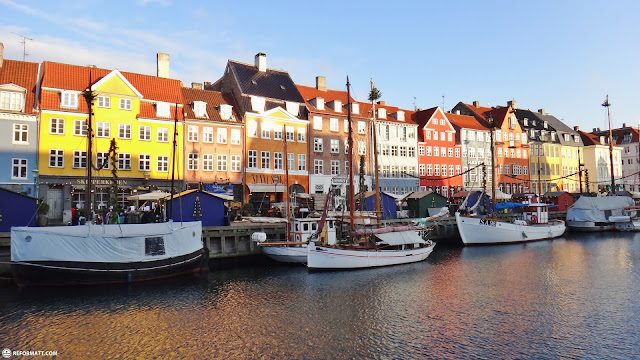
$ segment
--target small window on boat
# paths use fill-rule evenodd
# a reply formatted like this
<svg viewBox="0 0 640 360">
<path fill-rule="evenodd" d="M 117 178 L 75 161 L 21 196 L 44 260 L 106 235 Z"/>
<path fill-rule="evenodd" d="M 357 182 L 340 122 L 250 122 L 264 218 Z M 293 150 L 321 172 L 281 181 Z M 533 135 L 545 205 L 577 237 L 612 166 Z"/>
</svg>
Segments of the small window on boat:
<svg viewBox="0 0 640 360">
<path fill-rule="evenodd" d="M 331 229 L 333 229 L 334 224 L 333 221 L 329 221 L 328 223 L 328 227 Z"/>
<path fill-rule="evenodd" d="M 164 241 L 163 237 L 150 237 L 145 239 L 145 255 L 154 256 L 165 255 L 165 248 Z"/>
<path fill-rule="evenodd" d="M 308 223 L 304 223 L 303 226 L 303 231 L 307 232 L 308 230 L 309 232 L 309 225 Z"/>
<path fill-rule="evenodd" d="M 300 223 L 295 223 L 295 231 L 300 231 L 299 224 Z"/>
<path fill-rule="evenodd" d="M 313 231 L 317 230 L 317 223 L 313 222 L 315 223 L 312 223 L 312 229 Z"/>
</svg>

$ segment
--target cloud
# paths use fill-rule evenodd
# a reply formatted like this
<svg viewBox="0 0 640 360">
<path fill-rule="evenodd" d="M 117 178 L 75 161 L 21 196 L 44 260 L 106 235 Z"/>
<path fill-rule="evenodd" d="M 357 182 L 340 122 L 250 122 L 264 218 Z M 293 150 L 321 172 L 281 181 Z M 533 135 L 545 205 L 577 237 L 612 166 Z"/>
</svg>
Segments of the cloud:
<svg viewBox="0 0 640 360">
<path fill-rule="evenodd" d="M 145 6 L 149 4 L 156 3 L 164 7 L 171 5 L 171 2 L 168 0 L 138 0 L 138 4 L 142 6 Z"/>
</svg>

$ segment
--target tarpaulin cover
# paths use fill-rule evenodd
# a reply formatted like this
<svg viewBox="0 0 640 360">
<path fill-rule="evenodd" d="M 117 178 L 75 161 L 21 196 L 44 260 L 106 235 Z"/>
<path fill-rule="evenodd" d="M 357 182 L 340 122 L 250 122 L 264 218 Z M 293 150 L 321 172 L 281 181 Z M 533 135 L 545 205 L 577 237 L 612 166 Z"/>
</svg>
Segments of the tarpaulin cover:
<svg viewBox="0 0 640 360">
<path fill-rule="evenodd" d="M 397 231 L 386 233 L 378 234 L 374 235 L 383 242 L 387 244 L 392 246 L 399 245 L 426 243 L 426 241 L 420 237 L 416 231 Z"/>
<path fill-rule="evenodd" d="M 589 197 L 582 196 L 571 206 L 569 208 L 567 212 L 567 221 L 580 221 L 603 222 L 608 222 L 608 216 L 618 216 L 623 215 L 623 209 L 627 207 L 634 206 L 634 202 L 631 197 L 621 196 Z M 604 214 L 606 210 L 608 214 Z"/>
</svg>

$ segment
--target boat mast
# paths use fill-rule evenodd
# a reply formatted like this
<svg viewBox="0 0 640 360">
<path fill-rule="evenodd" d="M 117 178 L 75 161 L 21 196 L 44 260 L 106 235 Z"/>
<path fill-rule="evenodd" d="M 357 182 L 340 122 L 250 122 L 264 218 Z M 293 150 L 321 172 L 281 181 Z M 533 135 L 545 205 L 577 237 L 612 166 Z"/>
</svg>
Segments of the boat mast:
<svg viewBox="0 0 640 360">
<path fill-rule="evenodd" d="M 290 230 L 290 221 L 292 217 L 291 215 L 289 197 L 289 179 L 288 160 L 287 135 L 286 124 L 282 126 L 284 126 L 284 156 L 283 156 L 286 160 L 284 164 L 285 170 L 285 189 L 284 194 L 286 207 L 285 214 L 287 220 L 286 223 L 286 234 L 285 236 L 289 241 L 291 237 Z"/>
<path fill-rule="evenodd" d="M 178 97 L 176 97 L 175 111 L 174 128 L 173 138 L 172 159 L 172 171 L 170 193 L 170 202 L 171 206 L 169 210 L 168 218 L 173 220 L 173 211 L 174 205 L 173 201 L 174 195 L 175 170 L 175 165 L 177 142 L 177 133 L 178 111 Z"/>
<path fill-rule="evenodd" d="M 92 219 L 91 210 L 92 175 L 92 136 L 92 105 L 94 97 L 91 87 L 92 87 L 92 74 L 91 67 L 89 67 L 89 84 L 87 90 L 82 94 L 87 103 L 88 109 L 88 115 L 86 135 L 87 137 L 87 181 L 85 191 L 85 208 L 86 218 L 89 223 Z"/>
<path fill-rule="evenodd" d="M 490 114 L 489 120 L 490 138 L 491 160 L 491 188 L 492 192 L 491 203 L 491 208 L 490 210 L 492 214 L 495 204 L 496 192 L 495 183 L 496 179 L 495 164 L 495 138 L 494 140 L 495 123 L 493 119 Z M 477 200 L 480 201 L 482 200 Z"/>
<path fill-rule="evenodd" d="M 350 202 L 350 212 L 351 222 L 350 220 L 351 233 L 355 232 L 355 221 L 354 210 L 355 206 L 354 191 L 353 168 L 353 143 L 352 130 L 351 109 L 350 88 L 349 77 L 347 75 L 347 102 L 348 128 L 348 148 L 349 170 Z"/>
<path fill-rule="evenodd" d="M 601 105 L 607 108 L 607 112 L 609 129 L 609 143 L 610 161 L 611 183 L 611 190 L 609 195 L 615 194 L 615 184 L 614 169 L 613 154 L 612 131 L 610 113 L 610 108 L 611 104 L 607 94 L 605 102 Z"/>
<path fill-rule="evenodd" d="M 376 119 L 375 108 L 375 101 L 374 96 L 371 97 L 372 105 L 372 117 L 373 139 L 373 145 L 374 167 L 373 173 L 375 179 L 374 183 L 375 189 L 375 205 L 376 223 L 378 227 L 380 227 L 381 221 L 380 187 L 379 182 L 379 171 L 378 158 L 377 135 L 377 131 L 375 117 Z M 374 86 L 372 78 L 370 82 L 372 94 L 374 90 Z"/>
</svg>

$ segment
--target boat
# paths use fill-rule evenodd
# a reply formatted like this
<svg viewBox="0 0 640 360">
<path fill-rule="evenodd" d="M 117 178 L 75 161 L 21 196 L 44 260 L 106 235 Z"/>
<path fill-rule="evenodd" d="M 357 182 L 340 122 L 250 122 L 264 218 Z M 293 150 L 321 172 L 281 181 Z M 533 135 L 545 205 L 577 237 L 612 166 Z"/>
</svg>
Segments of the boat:
<svg viewBox="0 0 640 360">
<path fill-rule="evenodd" d="M 307 266 L 310 271 L 357 269 L 369 268 L 412 263 L 425 260 L 433 250 L 435 242 L 423 239 L 418 233 L 421 228 L 410 225 L 406 226 L 382 227 L 379 219 L 380 213 L 379 201 L 380 197 L 380 187 L 376 175 L 376 223 L 372 228 L 360 229 L 355 229 L 356 220 L 354 194 L 349 191 L 349 217 L 350 231 L 347 239 L 342 239 L 333 243 L 325 241 L 317 236 L 323 232 L 323 222 L 319 224 L 318 230 L 307 247 Z M 350 93 L 350 84 L 347 76 L 348 137 L 348 153 L 349 159 L 353 159 L 353 146 Z M 353 172 L 353 167 L 350 167 L 349 174 L 350 189 L 354 189 Z M 376 145 L 375 115 L 374 115 L 373 132 L 373 143 L 375 149 Z M 374 168 L 377 168 L 377 152 L 374 151 Z M 322 217 L 326 219 L 327 209 L 326 206 Z M 372 83 L 372 93 L 374 88 Z"/>
<path fill-rule="evenodd" d="M 581 196 L 567 211 L 567 215 L 566 219 L 569 230 L 574 231 L 592 232 L 597 231 L 606 231 L 616 229 L 624 231 L 634 230 L 636 227 L 631 217 L 626 211 L 635 205 L 634 201 L 631 197 L 625 196 L 603 196 L 595 197 Z"/>
<path fill-rule="evenodd" d="M 127 283 L 171 277 L 187 273 L 193 273 L 208 270 L 208 251 L 202 240 L 202 221 L 153 223 L 149 224 L 95 224 L 90 220 L 83 225 L 71 226 L 31 227 L 12 227 L 11 232 L 11 266 L 14 281 L 20 286 L 92 285 L 104 284 Z M 88 105 L 87 138 L 87 153 L 92 155 L 92 105 L 96 96 L 92 89 L 90 68 L 89 85 L 83 94 Z M 87 181 L 85 201 L 85 207 L 90 215 L 92 184 L 92 156 L 88 156 Z M 172 166 L 171 198 L 173 198 L 174 171 Z M 177 131 L 174 126 L 174 160 Z M 175 125 L 178 119 L 176 103 Z M 114 139 L 111 146 L 115 148 Z"/>
<path fill-rule="evenodd" d="M 549 220 L 549 204 L 531 202 L 534 196 L 529 196 L 527 200 L 517 203 L 495 204 L 496 197 L 494 155 L 494 129 L 490 129 L 491 146 L 492 190 L 491 204 L 484 215 L 478 214 L 476 210 L 481 201 L 477 201 L 473 206 L 466 208 L 467 197 L 460 207 L 467 212 L 456 211 L 455 215 L 457 227 L 461 238 L 464 245 L 480 245 L 518 243 L 556 238 L 562 235 L 566 229 L 565 221 L 559 220 Z M 501 208 L 521 208 L 521 217 L 509 222 L 498 218 L 495 212 Z"/>
</svg>

